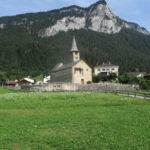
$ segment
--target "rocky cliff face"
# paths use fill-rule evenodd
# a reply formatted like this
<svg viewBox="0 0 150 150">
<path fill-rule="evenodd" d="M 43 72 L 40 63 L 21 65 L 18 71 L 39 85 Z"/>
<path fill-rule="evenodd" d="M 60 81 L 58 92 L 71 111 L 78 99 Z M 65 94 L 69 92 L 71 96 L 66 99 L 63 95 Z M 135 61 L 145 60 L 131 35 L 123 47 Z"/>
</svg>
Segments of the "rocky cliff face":
<svg viewBox="0 0 150 150">
<path fill-rule="evenodd" d="M 144 34 L 149 34 L 149 32 L 145 29 L 134 23 L 130 23 L 121 19 L 113 14 L 109 8 L 108 9 L 107 4 L 105 0 L 99 0 L 98 2 L 94 4 L 87 8 L 82 8 L 77 6 L 73 6 L 59 10 L 59 14 L 61 14 L 65 12 L 71 12 L 72 15 L 63 17 L 57 20 L 55 24 L 48 27 L 40 30 L 38 35 L 41 37 L 47 37 L 55 35 L 61 31 L 65 31 L 66 32 L 69 30 L 73 30 L 86 29 L 98 32 L 101 32 L 111 34 L 117 33 L 121 31 L 121 30 L 125 28 L 129 28 L 135 30 Z M 76 14 L 80 12 L 81 12 L 81 16 Z"/>
</svg>

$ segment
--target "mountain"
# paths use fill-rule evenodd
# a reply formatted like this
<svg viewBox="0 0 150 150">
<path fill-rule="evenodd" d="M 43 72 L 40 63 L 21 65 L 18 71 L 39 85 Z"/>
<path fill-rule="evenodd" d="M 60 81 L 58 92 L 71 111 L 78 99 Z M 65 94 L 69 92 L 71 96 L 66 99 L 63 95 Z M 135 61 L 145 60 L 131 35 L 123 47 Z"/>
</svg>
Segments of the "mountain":
<svg viewBox="0 0 150 150">
<path fill-rule="evenodd" d="M 126 28 L 135 30 L 144 34 L 149 34 L 149 32 L 144 28 L 134 23 L 132 23 L 125 21 L 114 15 L 111 11 L 107 6 L 107 4 L 105 0 L 101 0 L 87 8 L 82 8 L 77 6 L 73 6 L 58 10 L 58 13 L 62 15 L 64 17 L 60 17 L 53 25 L 51 25 L 48 27 L 40 30 L 39 35 L 39 36 L 43 37 L 47 37 L 52 36 L 60 32 L 61 31 L 65 31 L 65 32 L 72 29 L 73 30 L 85 29 L 89 30 L 111 34 L 117 33 L 121 31 L 122 29 Z M 65 16 L 64 13 L 67 13 L 70 12 L 70 15 Z"/>
<path fill-rule="evenodd" d="M 105 0 L 99 0 L 99 1 L 86 8 L 83 8 L 75 5 L 68 7 L 56 10 L 53 10 L 48 12 L 44 12 L 32 14 L 19 15 L 14 17 L 5 17 L 0 19 L 0 29 L 4 29 L 10 26 L 14 27 L 21 26 L 25 28 L 29 33 L 35 33 L 39 35 L 37 36 L 43 37 L 47 37 L 55 35 L 61 31 L 65 31 L 66 32 L 70 30 L 76 30 L 83 29 L 112 34 L 120 32 L 123 29 L 132 29 L 144 34 L 149 34 L 149 33 L 145 28 L 141 27 L 137 24 L 128 22 L 121 19 L 113 14 L 109 8 L 108 9 L 107 4 Z"/>
<path fill-rule="evenodd" d="M 8 17 L 1 17 L 0 20 L 0 76 L 5 73 L 8 78 L 19 78 L 26 75 L 34 75 L 47 74 L 55 64 L 61 61 L 67 61 L 72 40 L 72 36 L 75 35 L 77 40 L 78 46 L 81 51 L 82 58 L 92 66 L 103 62 L 110 61 L 113 63 L 120 65 L 120 71 L 132 71 L 136 70 L 143 71 L 150 71 L 150 34 L 145 28 L 141 27 L 137 24 L 125 21 L 114 15 L 108 7 L 105 0 L 100 0 L 87 8 L 83 8 L 78 6 L 72 6 L 47 12 L 31 13 Z"/>
</svg>

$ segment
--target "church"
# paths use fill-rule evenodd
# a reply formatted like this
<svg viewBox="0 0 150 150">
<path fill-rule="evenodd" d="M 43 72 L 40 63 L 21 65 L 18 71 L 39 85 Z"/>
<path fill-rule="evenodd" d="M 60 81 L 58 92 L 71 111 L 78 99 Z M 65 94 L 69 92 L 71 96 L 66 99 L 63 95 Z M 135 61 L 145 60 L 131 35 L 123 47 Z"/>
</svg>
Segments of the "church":
<svg viewBox="0 0 150 150">
<path fill-rule="evenodd" d="M 71 62 L 67 64 L 60 63 L 58 64 L 52 69 L 51 74 L 51 82 L 56 83 L 54 82 L 65 83 L 72 83 L 83 84 L 87 84 L 88 82 L 92 82 L 92 70 L 90 66 L 84 61 L 81 59 L 80 58 L 80 52 L 78 48 L 77 47 L 76 40 L 74 36 L 73 38 L 72 47 L 70 51 Z"/>
</svg>

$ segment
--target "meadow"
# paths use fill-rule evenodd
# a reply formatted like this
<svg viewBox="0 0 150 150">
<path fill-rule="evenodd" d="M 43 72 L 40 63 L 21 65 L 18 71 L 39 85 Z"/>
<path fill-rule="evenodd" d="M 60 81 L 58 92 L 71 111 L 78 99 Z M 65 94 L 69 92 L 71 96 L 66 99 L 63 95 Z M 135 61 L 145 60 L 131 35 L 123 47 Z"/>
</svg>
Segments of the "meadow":
<svg viewBox="0 0 150 150">
<path fill-rule="evenodd" d="M 113 94 L 101 93 L 39 93 L 13 92 L 10 90 L 0 89 L 0 149 L 9 150 L 48 150 L 61 150 L 65 149 L 82 150 L 143 150 L 150 150 L 150 102 L 116 95 Z"/>
</svg>

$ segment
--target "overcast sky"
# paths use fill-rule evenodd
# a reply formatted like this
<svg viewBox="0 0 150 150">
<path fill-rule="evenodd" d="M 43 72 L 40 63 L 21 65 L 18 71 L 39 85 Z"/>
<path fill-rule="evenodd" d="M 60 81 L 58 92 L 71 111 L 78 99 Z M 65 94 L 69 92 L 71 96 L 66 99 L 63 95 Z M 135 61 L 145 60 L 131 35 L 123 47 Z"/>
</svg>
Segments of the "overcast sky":
<svg viewBox="0 0 150 150">
<path fill-rule="evenodd" d="M 99 0 L 0 0 L 0 16 L 7 16 L 25 13 L 30 12 L 34 12 L 45 11 L 63 7 L 65 6 L 74 5 L 74 4 L 86 7 L 95 2 Z M 150 0 L 107 0 L 108 4 L 111 9 L 115 14 L 116 15 L 128 21 L 131 21 L 139 24 L 140 25 L 146 27 L 150 32 Z"/>
</svg>

